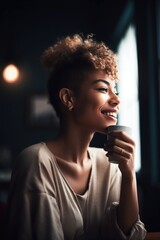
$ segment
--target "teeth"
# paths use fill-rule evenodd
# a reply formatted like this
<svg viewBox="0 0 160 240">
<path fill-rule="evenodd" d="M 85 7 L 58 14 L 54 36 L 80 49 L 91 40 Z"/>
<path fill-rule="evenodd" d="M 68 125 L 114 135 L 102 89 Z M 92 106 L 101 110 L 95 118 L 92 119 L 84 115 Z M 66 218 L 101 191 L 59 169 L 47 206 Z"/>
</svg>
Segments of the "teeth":
<svg viewBox="0 0 160 240">
<path fill-rule="evenodd" d="M 115 113 L 110 113 L 112 112 L 106 114 L 110 116 L 116 117 L 118 115 Z"/>
<path fill-rule="evenodd" d="M 118 115 L 115 113 L 108 113 L 109 117 L 110 116 L 116 117 Z"/>
<path fill-rule="evenodd" d="M 104 115 L 111 116 L 116 118 L 117 117 L 117 113 L 113 112 L 103 112 Z"/>
</svg>

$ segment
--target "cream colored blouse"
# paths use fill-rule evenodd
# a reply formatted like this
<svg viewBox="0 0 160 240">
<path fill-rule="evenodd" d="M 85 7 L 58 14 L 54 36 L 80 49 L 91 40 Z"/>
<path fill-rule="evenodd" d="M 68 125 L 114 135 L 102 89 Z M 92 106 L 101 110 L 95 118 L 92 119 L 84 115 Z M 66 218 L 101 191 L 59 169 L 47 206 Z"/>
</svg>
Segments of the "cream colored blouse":
<svg viewBox="0 0 160 240">
<path fill-rule="evenodd" d="M 77 240 L 81 239 L 90 240 L 99 240 L 103 239 L 110 240 L 139 240 L 144 239 L 146 232 L 144 225 L 140 220 L 134 224 L 129 237 L 125 236 L 117 224 L 116 217 L 116 209 L 119 201 L 121 182 L 121 174 L 117 165 L 109 163 L 103 149 L 89 147 L 88 151 L 90 155 L 92 163 L 92 169 L 88 189 L 83 196 L 76 194 L 70 186 L 60 170 L 54 156 L 47 147 L 45 143 L 38 143 L 23 150 L 20 154 L 16 162 L 12 175 L 10 191 L 8 201 L 7 227 L 8 239 L 25 240 Z"/>
</svg>

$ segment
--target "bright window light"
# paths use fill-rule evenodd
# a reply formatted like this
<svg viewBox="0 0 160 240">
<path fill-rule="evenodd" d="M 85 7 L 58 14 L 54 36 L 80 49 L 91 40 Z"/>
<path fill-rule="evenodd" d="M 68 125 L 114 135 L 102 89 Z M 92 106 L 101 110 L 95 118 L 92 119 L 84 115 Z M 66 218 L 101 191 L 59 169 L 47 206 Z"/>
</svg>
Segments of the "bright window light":
<svg viewBox="0 0 160 240">
<path fill-rule="evenodd" d="M 131 127 L 132 129 L 132 136 L 136 143 L 136 152 L 135 171 L 139 171 L 141 167 L 141 163 L 140 140 L 140 135 L 139 114 L 139 110 L 138 87 L 138 71 L 137 52 L 136 39 L 135 30 L 134 26 L 131 25 L 128 29 L 124 37 L 121 41 L 118 48 L 118 54 L 117 52 L 118 57 L 119 79 L 118 89 L 121 102 L 120 109 L 119 118 L 118 123 L 121 125 L 126 125 Z"/>
</svg>

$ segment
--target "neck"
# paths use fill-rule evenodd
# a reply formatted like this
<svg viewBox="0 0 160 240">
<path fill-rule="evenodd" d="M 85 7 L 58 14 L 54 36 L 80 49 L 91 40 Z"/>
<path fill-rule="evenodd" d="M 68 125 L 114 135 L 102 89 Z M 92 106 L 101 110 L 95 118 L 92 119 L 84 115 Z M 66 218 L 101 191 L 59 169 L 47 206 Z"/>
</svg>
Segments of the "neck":
<svg viewBox="0 0 160 240">
<path fill-rule="evenodd" d="M 85 131 L 81 129 L 73 129 L 73 127 L 68 127 L 60 130 L 60 132 L 56 139 L 52 142 L 52 148 L 53 153 L 59 157 L 64 159 L 67 161 L 69 161 L 77 163 L 82 164 L 84 160 L 88 159 L 88 154 L 87 150 L 89 146 L 90 142 L 93 137 L 93 133 L 88 133 L 87 135 L 86 131 Z"/>
</svg>

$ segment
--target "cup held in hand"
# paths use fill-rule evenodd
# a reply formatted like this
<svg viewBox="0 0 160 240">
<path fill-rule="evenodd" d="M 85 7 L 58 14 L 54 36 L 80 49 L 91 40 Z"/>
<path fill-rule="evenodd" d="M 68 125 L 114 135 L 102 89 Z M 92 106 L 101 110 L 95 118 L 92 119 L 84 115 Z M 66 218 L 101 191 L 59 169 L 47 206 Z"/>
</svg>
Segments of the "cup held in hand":
<svg viewBox="0 0 160 240">
<path fill-rule="evenodd" d="M 125 132 L 129 135 L 131 136 L 132 135 L 132 131 L 131 127 L 120 125 L 112 125 L 108 127 L 107 128 L 107 133 L 114 131 L 121 131 Z M 110 156 L 109 158 L 109 162 L 117 164 L 117 160 L 115 160 L 113 156 Z M 107 141 L 113 139 L 114 137 L 107 134 Z"/>
</svg>

